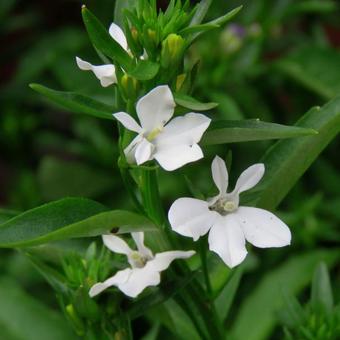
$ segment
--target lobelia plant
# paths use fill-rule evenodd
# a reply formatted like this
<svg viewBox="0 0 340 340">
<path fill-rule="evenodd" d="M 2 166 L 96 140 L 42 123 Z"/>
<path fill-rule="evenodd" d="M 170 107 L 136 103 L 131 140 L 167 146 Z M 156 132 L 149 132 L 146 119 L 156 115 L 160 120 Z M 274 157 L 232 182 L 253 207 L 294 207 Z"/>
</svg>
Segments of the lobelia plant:
<svg viewBox="0 0 340 340">
<path fill-rule="evenodd" d="M 338 118 L 339 99 L 307 113 L 296 126 L 287 126 L 255 120 L 237 121 L 215 121 L 213 110 L 217 103 L 205 103 L 193 97 L 198 66 L 187 61 L 187 50 L 202 34 L 221 27 L 238 13 L 240 6 L 220 18 L 202 23 L 212 1 L 204 0 L 192 7 L 189 1 L 171 0 L 165 11 L 159 10 L 155 0 L 117 1 L 116 19 L 122 26 L 112 22 L 108 30 L 87 7 L 82 6 L 82 17 L 90 39 L 101 61 L 93 65 L 76 56 L 76 63 L 81 70 L 92 71 L 102 87 L 112 87 L 114 106 L 80 94 L 53 90 L 33 83 L 32 88 L 71 111 L 109 120 L 118 126 L 119 168 L 122 180 L 133 204 L 132 210 L 112 210 L 98 202 L 80 198 L 68 198 L 47 204 L 14 217 L 3 223 L 0 229 L 0 247 L 24 247 L 27 255 L 56 292 L 61 308 L 72 325 L 77 335 L 89 339 L 130 339 L 141 335 L 133 328 L 134 320 L 143 315 L 154 330 L 164 326 L 175 338 L 224 339 L 229 334 L 225 322 L 225 315 L 220 314 L 221 293 L 226 287 L 232 291 L 233 278 L 237 269 L 228 269 L 228 275 L 223 274 L 226 269 L 240 265 L 247 256 L 246 240 L 258 248 L 281 247 L 291 244 L 291 232 L 286 224 L 268 210 L 274 210 L 298 179 L 332 138 L 326 131 Z M 268 150 L 261 163 L 251 166 L 240 175 L 233 192 L 227 192 L 228 174 L 225 162 L 217 155 L 212 162 L 212 176 L 218 190 L 217 196 L 206 199 L 192 189 L 194 198 L 178 198 L 166 212 L 160 193 L 159 174 L 166 176 L 190 163 L 195 172 L 202 164 L 206 146 L 268 139 L 282 139 Z M 48 242 L 79 239 L 85 240 L 86 251 L 66 254 L 61 246 L 58 250 L 58 260 L 44 260 L 43 253 L 49 250 Z M 185 328 L 173 327 L 167 316 L 176 314 L 187 322 Z M 281 173 L 293 163 L 297 164 L 288 179 Z M 182 236 L 191 237 L 195 241 L 209 233 L 208 242 L 192 242 Z M 260 182 L 259 187 L 247 196 L 240 195 Z M 222 273 L 215 283 L 213 271 Z M 133 239 L 138 249 L 134 251 L 129 244 Z M 212 252 L 217 253 L 222 260 L 217 263 Z M 323 120 L 319 120 L 320 109 L 324 114 Z M 300 150 L 308 150 L 299 159 Z M 115 254 L 125 255 L 128 259 L 122 259 Z M 208 111 L 205 115 L 198 111 Z"/>
</svg>

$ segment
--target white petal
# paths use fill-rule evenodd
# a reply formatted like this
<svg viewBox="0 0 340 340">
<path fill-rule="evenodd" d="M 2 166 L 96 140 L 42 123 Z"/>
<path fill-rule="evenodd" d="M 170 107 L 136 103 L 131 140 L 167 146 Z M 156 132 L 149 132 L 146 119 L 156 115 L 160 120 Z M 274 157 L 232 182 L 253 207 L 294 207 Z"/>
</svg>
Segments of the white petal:
<svg viewBox="0 0 340 340">
<path fill-rule="evenodd" d="M 201 139 L 203 134 L 209 126 L 211 119 L 201 114 L 193 113 L 189 113 L 184 116 L 174 118 L 165 126 L 162 132 L 155 139 L 154 143 L 158 146 L 165 146 L 188 145 L 192 145 L 198 143 Z"/>
<path fill-rule="evenodd" d="M 128 48 L 127 40 L 123 31 L 119 26 L 114 23 L 110 24 L 109 33 L 114 40 L 119 43 L 124 50 L 127 50 Z"/>
<path fill-rule="evenodd" d="M 202 158 L 203 158 L 203 153 L 201 149 L 198 144 L 195 144 L 191 146 L 185 145 L 179 145 L 171 147 L 161 147 L 157 148 L 153 158 L 155 158 L 161 166 L 164 169 L 168 171 L 172 171 L 177 169 L 189 163 L 194 162 Z"/>
<path fill-rule="evenodd" d="M 91 288 L 89 292 L 90 297 L 93 297 L 99 294 L 106 289 L 112 286 L 117 286 L 121 284 L 124 284 L 128 279 L 132 271 L 131 269 L 127 268 L 127 269 L 119 271 L 112 277 L 103 282 L 97 283 L 93 286 Z"/>
<path fill-rule="evenodd" d="M 215 156 L 214 160 L 213 160 L 211 168 L 213 180 L 217 187 L 219 191 L 219 193 L 223 195 L 227 192 L 228 182 L 228 173 L 225 162 L 218 156 Z"/>
<path fill-rule="evenodd" d="M 134 119 L 133 117 L 132 117 L 128 114 L 124 112 L 119 112 L 112 115 L 123 125 L 123 126 L 129 130 L 139 133 L 140 133 L 142 129 Z"/>
<path fill-rule="evenodd" d="M 209 249 L 213 251 L 219 255 L 226 265 L 232 268 L 236 266 L 242 262 L 245 258 L 247 254 L 247 251 L 245 247 L 245 239 L 241 228 L 238 221 L 235 217 L 233 213 L 218 220 L 212 227 L 209 233 L 208 242 L 209 240 Z"/>
<path fill-rule="evenodd" d="M 168 121 L 172 116 L 174 112 L 175 104 L 172 93 L 170 89 L 167 85 L 163 85 L 157 87 L 152 90 L 138 101 L 136 108 L 137 114 L 139 118 L 141 125 L 147 132 L 151 132 L 153 130 L 157 128 L 162 128 Z"/>
<path fill-rule="evenodd" d="M 140 253 L 148 258 L 152 258 L 153 257 L 153 253 L 152 252 L 149 248 L 145 246 L 144 241 L 144 233 L 142 232 L 134 232 L 130 234 L 132 235 L 132 237 L 134 240 L 137 246 L 137 248 Z"/>
<path fill-rule="evenodd" d="M 160 276 L 159 272 L 154 270 L 149 264 L 148 262 L 143 268 L 135 268 L 131 270 L 131 273 L 127 281 L 119 284 L 118 288 L 126 295 L 134 298 L 140 294 L 146 287 L 159 285 L 160 281 Z"/>
<path fill-rule="evenodd" d="M 263 248 L 272 247 L 282 247 L 291 244 L 291 234 L 290 230 L 286 224 L 270 212 L 262 209 L 251 207 L 239 207 L 236 213 L 247 241 L 257 247 Z"/>
<path fill-rule="evenodd" d="M 89 63 L 83 60 L 78 57 L 76 57 L 77 64 L 80 69 L 83 70 L 88 71 L 92 71 L 95 75 L 100 81 L 102 86 L 105 87 L 109 86 L 109 85 L 117 83 L 117 80 L 115 70 L 115 66 L 111 64 L 106 65 L 102 65 L 96 66 Z"/>
<path fill-rule="evenodd" d="M 138 165 L 142 164 L 147 161 L 153 159 L 152 155 L 155 147 L 154 146 L 154 145 L 147 140 L 148 139 L 143 138 L 140 143 L 139 142 L 136 148 L 135 157 L 137 164 Z"/>
<path fill-rule="evenodd" d="M 108 235 L 103 235 L 102 238 L 104 243 L 106 247 L 112 251 L 112 252 L 120 254 L 129 255 L 132 251 L 131 249 L 126 242 L 122 239 L 114 235 L 110 234 Z"/>
<path fill-rule="evenodd" d="M 138 144 L 143 140 L 143 136 L 141 135 L 137 135 L 128 146 L 124 149 L 124 153 L 126 157 L 127 162 L 130 164 L 136 163 L 135 155 Z"/>
<path fill-rule="evenodd" d="M 264 164 L 260 163 L 259 164 L 255 164 L 246 169 L 239 177 L 238 179 L 234 190 L 233 193 L 240 193 L 250 189 L 254 187 L 262 178 L 264 174 L 265 170 Z"/>
<path fill-rule="evenodd" d="M 163 271 L 168 268 L 172 261 L 173 261 L 177 259 L 185 259 L 190 257 L 194 255 L 196 251 L 166 251 L 168 252 L 164 252 L 156 254 L 153 260 L 149 261 L 150 265 L 151 266 L 157 271 Z"/>
<path fill-rule="evenodd" d="M 209 210 L 208 203 L 204 201 L 192 198 L 180 198 L 175 201 L 170 208 L 168 214 L 168 218 L 171 226 L 174 231 L 184 236 L 192 237 L 195 242 L 198 238 L 206 234 L 219 216 L 218 213 Z"/>
</svg>

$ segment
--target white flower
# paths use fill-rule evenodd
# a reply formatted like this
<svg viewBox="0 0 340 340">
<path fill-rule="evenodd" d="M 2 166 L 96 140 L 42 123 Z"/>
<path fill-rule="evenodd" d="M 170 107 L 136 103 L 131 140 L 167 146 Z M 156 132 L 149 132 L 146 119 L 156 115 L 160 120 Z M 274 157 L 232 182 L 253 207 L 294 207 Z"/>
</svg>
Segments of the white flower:
<svg viewBox="0 0 340 340">
<path fill-rule="evenodd" d="M 245 259 L 247 252 L 245 245 L 246 240 L 255 246 L 260 248 L 277 247 L 282 247 L 290 244 L 291 240 L 291 234 L 289 229 L 286 224 L 270 212 L 259 208 L 239 206 L 239 194 L 255 186 L 261 179 L 264 174 L 265 169 L 263 164 L 256 164 L 250 167 L 243 172 L 238 179 L 235 188 L 231 193 L 227 193 L 228 181 L 228 174 L 226 166 L 224 162 L 220 157 L 216 156 L 212 164 L 212 177 L 219 191 L 218 195 L 206 201 L 190 198 L 181 198 L 175 201 L 171 207 L 168 216 L 172 229 L 183 236 L 192 237 L 195 242 L 199 237 L 205 235 L 209 230 L 209 249 L 218 254 L 221 258 L 229 267 L 233 267 L 239 264 Z"/>
<path fill-rule="evenodd" d="M 85 61 L 78 57 L 76 57 L 76 61 L 79 68 L 86 71 L 92 71 L 95 75 L 100 81 L 100 82 L 103 87 L 107 87 L 113 84 L 117 84 L 117 79 L 115 70 L 115 66 L 112 64 L 98 65 L 98 66 L 90 64 L 90 63 Z M 109 33 L 111 36 L 124 50 L 129 51 L 127 41 L 124 33 L 120 27 L 114 23 L 112 23 L 109 29 Z"/>
<path fill-rule="evenodd" d="M 203 134 L 208 127 L 211 120 L 207 117 L 201 114 L 195 113 L 189 113 L 183 116 L 174 118 L 169 122 L 174 113 L 175 103 L 171 90 L 168 86 L 164 85 L 155 88 L 139 100 L 136 107 L 137 115 L 140 121 L 140 125 L 128 114 L 124 112 L 115 113 L 114 117 L 124 125 L 124 127 L 139 134 L 125 150 L 126 159 L 131 163 L 135 162 L 139 165 L 149 160 L 156 159 L 163 168 L 168 171 L 174 170 L 186 164 L 203 158 L 203 153 L 198 144 Z"/>
<path fill-rule="evenodd" d="M 144 233 L 140 232 L 136 232 L 131 234 L 137 246 L 137 251 L 131 249 L 125 241 L 118 237 L 113 235 L 103 235 L 103 241 L 106 247 L 113 251 L 113 252 L 126 255 L 131 268 L 127 268 L 119 271 L 112 277 L 103 282 L 97 283 L 91 288 L 89 293 L 90 297 L 93 297 L 110 287 L 115 286 L 126 295 L 133 298 L 140 294 L 146 287 L 159 285 L 160 281 L 160 272 L 166 270 L 174 259 L 185 259 L 190 257 L 196 253 L 193 251 L 169 251 L 160 253 L 153 255 L 152 251 L 144 245 Z"/>
</svg>

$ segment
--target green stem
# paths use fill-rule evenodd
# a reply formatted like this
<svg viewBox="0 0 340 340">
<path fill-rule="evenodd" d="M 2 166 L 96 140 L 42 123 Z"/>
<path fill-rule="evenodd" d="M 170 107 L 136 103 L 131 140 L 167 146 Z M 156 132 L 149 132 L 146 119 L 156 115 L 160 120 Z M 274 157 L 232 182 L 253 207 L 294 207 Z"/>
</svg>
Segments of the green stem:
<svg viewBox="0 0 340 340">
<path fill-rule="evenodd" d="M 157 174 L 157 170 L 151 170 L 141 169 L 141 191 L 143 199 L 144 207 L 149 218 L 153 220 L 157 225 L 162 226 L 164 225 L 165 217 L 164 210 L 162 205 L 158 187 Z"/>
<path fill-rule="evenodd" d="M 199 246 L 201 262 L 203 273 L 206 285 L 206 287 L 209 299 L 213 298 L 212 297 L 212 288 L 211 284 L 208 270 L 207 266 L 206 247 L 205 249 L 204 239 L 201 238 L 199 242 Z"/>
</svg>

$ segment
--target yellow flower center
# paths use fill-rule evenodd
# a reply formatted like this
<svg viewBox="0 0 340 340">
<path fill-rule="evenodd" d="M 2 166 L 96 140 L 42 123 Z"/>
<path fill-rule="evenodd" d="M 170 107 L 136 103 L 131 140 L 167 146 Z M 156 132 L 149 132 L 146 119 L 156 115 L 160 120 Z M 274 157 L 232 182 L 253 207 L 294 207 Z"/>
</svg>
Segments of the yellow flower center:
<svg viewBox="0 0 340 340">
<path fill-rule="evenodd" d="M 163 131 L 163 127 L 159 127 L 154 129 L 147 135 L 146 139 L 151 142 L 153 140 Z"/>
</svg>

